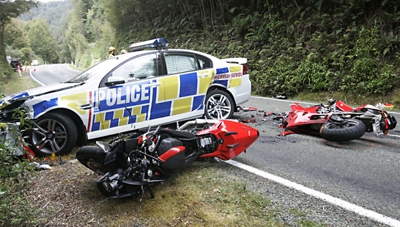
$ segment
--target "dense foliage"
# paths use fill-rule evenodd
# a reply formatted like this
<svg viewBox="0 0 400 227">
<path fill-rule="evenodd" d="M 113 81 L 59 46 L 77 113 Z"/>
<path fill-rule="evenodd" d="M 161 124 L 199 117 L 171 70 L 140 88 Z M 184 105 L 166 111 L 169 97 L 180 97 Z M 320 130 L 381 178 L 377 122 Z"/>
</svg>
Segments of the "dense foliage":
<svg viewBox="0 0 400 227">
<path fill-rule="evenodd" d="M 55 57 L 47 61 L 74 62 L 79 68 L 85 68 L 99 60 L 107 57 L 108 46 L 116 46 L 118 50 L 127 49 L 131 43 L 158 37 L 166 37 L 170 42 L 171 47 L 195 49 L 221 57 L 246 57 L 250 68 L 254 94 L 266 96 L 283 93 L 293 95 L 303 92 L 340 91 L 350 95 L 369 94 L 385 95 L 397 91 L 400 80 L 398 64 L 400 60 L 400 54 L 397 53 L 400 41 L 398 28 L 400 17 L 398 1 L 344 0 L 325 1 L 321 0 L 294 0 L 268 1 L 252 0 L 244 2 L 237 0 L 201 0 L 197 1 L 153 0 L 72 0 L 58 3 L 71 4 L 73 11 L 68 20 L 68 25 L 58 27 L 65 28 L 61 36 L 55 36 L 60 48 Z M 26 54 L 31 50 L 43 58 L 33 46 L 25 47 Z M 52 47 L 52 42 L 45 42 Z M 29 41 L 34 42 L 35 37 Z M 46 11 L 51 11 L 47 6 Z"/>
<path fill-rule="evenodd" d="M 71 38 L 72 43 L 101 42 L 104 59 L 109 45 L 115 45 L 120 49 L 125 49 L 133 42 L 141 41 L 157 37 L 167 37 L 172 47 L 196 49 L 221 57 L 248 57 L 253 83 L 253 94 L 268 96 L 280 93 L 291 95 L 306 91 L 316 92 L 323 91 L 340 91 L 352 94 L 387 94 L 396 90 L 400 81 L 398 68 L 399 58 L 398 50 L 400 41 L 398 28 L 400 17 L 398 1 L 342 0 L 325 1 L 321 0 L 244 1 L 232 0 L 220 0 L 180 1 L 166 0 L 162 1 L 150 0 L 102 0 L 94 2 L 87 0 L 71 0 L 74 7 L 74 17 L 80 26 L 70 23 L 69 28 L 79 29 L 83 37 Z M 77 45 L 72 51 L 79 52 Z"/>
<path fill-rule="evenodd" d="M 35 210 L 26 199 L 24 195 L 29 185 L 30 180 L 33 174 L 32 167 L 28 162 L 22 162 L 11 155 L 12 151 L 14 147 L 8 145 L 0 140 L 0 213 L 0 226 L 28 226 L 33 225 Z"/>
<path fill-rule="evenodd" d="M 67 21 L 71 11 L 72 11 L 72 6 L 70 1 L 64 1 L 58 0 L 60 1 L 52 1 L 45 3 L 40 3 L 38 7 L 32 8 L 29 12 L 25 13 L 18 17 L 19 20 L 26 21 L 32 21 L 38 18 L 43 19 L 49 26 L 49 27 L 57 41 L 58 41 L 63 34 L 67 28 Z"/>
</svg>

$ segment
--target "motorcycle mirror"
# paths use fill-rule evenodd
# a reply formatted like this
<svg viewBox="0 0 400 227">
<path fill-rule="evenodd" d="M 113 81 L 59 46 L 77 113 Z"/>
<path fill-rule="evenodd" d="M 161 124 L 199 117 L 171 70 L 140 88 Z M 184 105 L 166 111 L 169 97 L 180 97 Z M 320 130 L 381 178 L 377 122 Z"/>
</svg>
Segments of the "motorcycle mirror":
<svg viewBox="0 0 400 227">
<path fill-rule="evenodd" d="M 332 105 L 337 101 L 335 99 L 331 98 L 328 100 L 328 104 L 331 105 Z"/>
</svg>

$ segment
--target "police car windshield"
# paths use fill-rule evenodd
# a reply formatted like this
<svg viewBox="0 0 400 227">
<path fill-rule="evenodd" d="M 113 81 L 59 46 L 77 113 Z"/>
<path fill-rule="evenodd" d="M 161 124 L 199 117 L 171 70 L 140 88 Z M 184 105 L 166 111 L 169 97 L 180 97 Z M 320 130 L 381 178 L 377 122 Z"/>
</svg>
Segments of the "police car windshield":
<svg viewBox="0 0 400 227">
<path fill-rule="evenodd" d="M 93 80 L 99 80 L 101 79 L 110 71 L 117 65 L 121 62 L 118 58 L 111 58 L 103 61 L 84 71 L 75 77 L 65 82 L 68 83 L 85 83 L 89 82 Z"/>
</svg>

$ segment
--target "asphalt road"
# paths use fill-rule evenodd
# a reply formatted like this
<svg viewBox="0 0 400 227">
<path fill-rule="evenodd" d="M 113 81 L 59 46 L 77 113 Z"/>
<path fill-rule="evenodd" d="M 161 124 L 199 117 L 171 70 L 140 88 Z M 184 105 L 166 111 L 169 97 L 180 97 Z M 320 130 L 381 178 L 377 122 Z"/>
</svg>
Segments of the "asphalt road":
<svg viewBox="0 0 400 227">
<path fill-rule="evenodd" d="M 247 152 L 240 155 L 234 160 L 296 183 L 378 213 L 396 220 L 400 220 L 400 135 L 399 126 L 384 136 L 377 136 L 371 133 L 367 133 L 360 139 L 344 143 L 330 142 L 317 137 L 297 134 L 280 136 L 281 130 L 277 124 L 269 118 L 264 116 L 264 112 L 285 112 L 290 110 L 289 105 L 294 100 L 284 100 L 269 98 L 253 97 L 241 107 L 256 107 L 258 111 L 243 112 L 235 116 L 239 118 L 248 119 L 255 117 L 256 122 L 249 124 L 259 129 L 260 133 L 259 139 L 249 148 Z M 65 81 L 80 73 L 63 64 L 36 66 L 32 76 L 42 84 L 47 84 Z M 278 200 L 289 200 L 284 195 L 280 193 Z M 325 102 L 329 97 L 321 97 L 321 102 Z M 396 113 L 392 113 L 399 119 L 400 115 Z M 360 225 L 371 225 L 368 222 Z M 237 173 L 242 177 L 245 173 Z M 287 190 L 280 187 L 279 191 Z M 311 103 L 301 103 L 306 106 Z M 324 204 L 321 209 L 326 209 Z M 312 202 L 308 206 L 313 207 Z"/>
<path fill-rule="evenodd" d="M 249 148 L 248 152 L 237 157 L 236 161 L 249 165 L 307 187 L 335 197 L 395 219 L 400 220 L 400 140 L 398 126 L 387 135 L 377 136 L 372 133 L 367 133 L 360 139 L 344 143 L 331 142 L 312 136 L 295 134 L 284 136 L 279 135 L 282 130 L 269 117 L 263 117 L 263 112 L 282 112 L 289 111 L 289 104 L 295 102 L 291 100 L 283 100 L 268 98 L 252 97 L 250 101 L 244 104 L 243 107 L 255 107 L 259 110 L 240 114 L 238 116 L 244 118 L 250 118 L 255 116 L 256 122 L 250 124 L 260 130 L 261 134 L 259 139 Z M 392 113 L 399 119 L 400 115 L 396 113 Z"/>
<path fill-rule="evenodd" d="M 72 68 L 67 64 L 50 64 L 48 65 L 32 66 L 31 69 L 31 74 L 32 76 L 39 84 L 44 85 L 52 84 L 53 83 L 64 82 L 72 78 L 80 73 L 81 72 Z"/>
</svg>

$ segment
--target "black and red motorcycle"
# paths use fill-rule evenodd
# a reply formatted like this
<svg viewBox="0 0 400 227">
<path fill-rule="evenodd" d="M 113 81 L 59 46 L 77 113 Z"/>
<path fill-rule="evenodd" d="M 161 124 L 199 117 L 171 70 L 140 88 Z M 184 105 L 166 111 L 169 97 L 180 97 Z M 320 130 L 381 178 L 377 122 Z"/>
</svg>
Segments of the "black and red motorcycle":
<svg viewBox="0 0 400 227">
<path fill-rule="evenodd" d="M 144 132 L 136 132 L 124 139 L 117 139 L 108 143 L 102 142 L 97 142 L 97 146 L 85 146 L 79 149 L 76 154 L 77 159 L 84 165 L 102 176 L 96 182 L 97 186 L 101 193 L 110 198 L 120 198 L 142 194 L 147 189 L 154 198 L 151 186 L 156 183 L 165 181 L 165 177 L 174 172 L 190 165 L 195 161 L 199 159 L 210 158 L 217 158 L 223 160 L 230 160 L 246 150 L 259 136 L 258 130 L 249 126 L 236 121 L 230 120 L 208 121 L 210 120 L 195 120 L 187 123 L 175 130 L 158 126 L 155 130 Z"/>
</svg>

